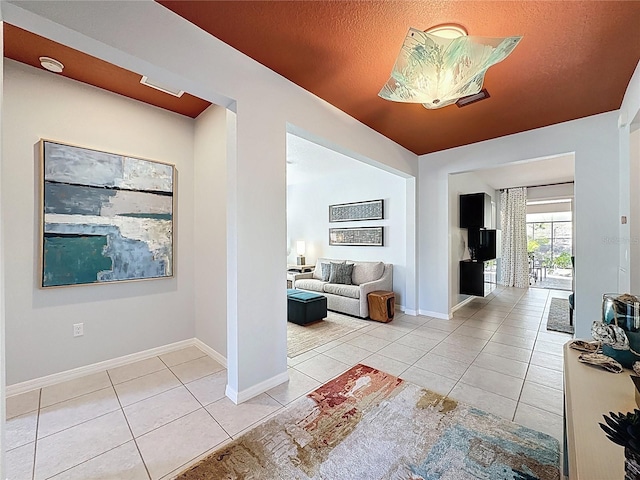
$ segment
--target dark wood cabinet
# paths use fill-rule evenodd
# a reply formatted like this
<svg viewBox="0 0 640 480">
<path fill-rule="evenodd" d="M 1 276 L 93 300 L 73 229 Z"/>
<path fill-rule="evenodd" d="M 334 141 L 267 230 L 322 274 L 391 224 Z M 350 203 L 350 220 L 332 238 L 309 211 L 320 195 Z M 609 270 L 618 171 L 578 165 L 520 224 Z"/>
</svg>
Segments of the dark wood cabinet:
<svg viewBox="0 0 640 480">
<path fill-rule="evenodd" d="M 491 202 L 491 197 L 482 191 L 481 193 L 465 194 L 459 196 L 459 224 L 460 228 L 491 228 L 491 215 L 492 211 Z"/>
<path fill-rule="evenodd" d="M 484 262 L 482 261 L 463 260 L 459 262 L 460 268 L 459 281 L 460 293 L 463 294 L 484 297 L 485 290 L 484 267 Z"/>
</svg>

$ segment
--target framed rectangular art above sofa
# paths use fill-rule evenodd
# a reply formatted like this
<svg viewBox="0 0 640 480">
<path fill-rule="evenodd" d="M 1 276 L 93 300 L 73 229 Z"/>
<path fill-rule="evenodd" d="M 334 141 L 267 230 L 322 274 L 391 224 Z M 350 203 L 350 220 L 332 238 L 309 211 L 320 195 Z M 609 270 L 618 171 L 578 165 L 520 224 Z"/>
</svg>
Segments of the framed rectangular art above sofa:
<svg viewBox="0 0 640 480">
<path fill-rule="evenodd" d="M 313 272 L 296 274 L 292 288 L 319 293 L 327 297 L 327 309 L 363 318 L 369 317 L 367 294 L 377 290 L 393 291 L 393 265 L 381 262 L 342 260 L 319 258 Z"/>
</svg>

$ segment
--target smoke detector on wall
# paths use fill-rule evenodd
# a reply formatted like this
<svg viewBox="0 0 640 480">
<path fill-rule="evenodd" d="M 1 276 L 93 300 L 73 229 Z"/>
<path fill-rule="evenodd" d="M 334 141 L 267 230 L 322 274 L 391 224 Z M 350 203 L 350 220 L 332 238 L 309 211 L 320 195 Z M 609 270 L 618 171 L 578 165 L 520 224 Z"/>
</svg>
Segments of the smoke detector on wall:
<svg viewBox="0 0 640 480">
<path fill-rule="evenodd" d="M 43 56 L 39 58 L 42 67 L 52 72 L 56 73 L 60 73 L 64 70 L 64 65 L 60 62 L 50 57 Z"/>
</svg>

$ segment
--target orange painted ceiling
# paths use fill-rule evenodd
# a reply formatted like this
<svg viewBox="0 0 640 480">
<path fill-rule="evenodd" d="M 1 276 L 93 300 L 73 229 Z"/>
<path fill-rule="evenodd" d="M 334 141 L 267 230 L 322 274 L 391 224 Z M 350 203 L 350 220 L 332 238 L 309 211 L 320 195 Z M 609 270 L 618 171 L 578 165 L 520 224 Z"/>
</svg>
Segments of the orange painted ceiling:
<svg viewBox="0 0 640 480">
<path fill-rule="evenodd" d="M 494 1 L 290 1 L 161 1 L 160 3 L 225 42 L 351 115 L 382 134 L 419 155 L 618 109 L 640 55 L 640 1 Z M 420 105 L 389 102 L 378 97 L 378 92 L 387 79 L 409 27 L 424 29 L 443 23 L 462 24 L 472 36 L 525 36 L 508 59 L 488 70 L 484 85 L 492 96 L 488 99 L 462 108 L 451 106 L 429 111 Z M 120 68 L 91 56 L 5 23 L 4 53 L 6 57 L 41 68 L 37 57 L 49 55 L 65 64 L 64 76 L 90 84 L 194 118 L 211 103 L 185 93 L 181 100 L 139 84 L 140 75 Z"/>
<path fill-rule="evenodd" d="M 211 103 L 186 93 L 179 98 L 159 91 L 140 84 L 141 75 L 121 68 L 71 48 L 11 25 L 4 22 L 4 56 L 11 59 L 42 69 L 38 58 L 45 55 L 61 62 L 65 67 L 62 73 L 54 75 L 60 75 L 89 84 L 159 107 L 194 118 L 207 108 Z"/>
<path fill-rule="evenodd" d="M 325 100 L 417 154 L 423 154 L 618 109 L 640 55 L 640 1 L 386 1 L 173 1 L 160 0 L 161 4 L 230 45 Z M 454 105 L 435 110 L 427 110 L 420 105 L 388 102 L 377 95 L 389 75 L 409 27 L 425 30 L 441 23 L 462 24 L 471 35 L 495 37 L 523 35 L 523 39 L 508 58 L 488 70 L 484 85 L 491 95 L 489 99 L 461 108 Z"/>
</svg>

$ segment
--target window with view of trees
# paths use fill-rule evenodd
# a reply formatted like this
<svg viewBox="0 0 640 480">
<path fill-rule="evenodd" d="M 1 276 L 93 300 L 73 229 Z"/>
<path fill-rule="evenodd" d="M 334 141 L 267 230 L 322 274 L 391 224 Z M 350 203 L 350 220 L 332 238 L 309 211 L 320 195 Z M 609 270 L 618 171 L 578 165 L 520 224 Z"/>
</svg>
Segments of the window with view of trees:
<svg viewBox="0 0 640 480">
<path fill-rule="evenodd" d="M 534 259 L 548 268 L 555 269 L 571 269 L 572 243 L 572 227 L 571 212 L 557 212 L 555 213 L 543 213 L 527 214 L 527 224 L 528 252 L 536 258 Z"/>
</svg>

